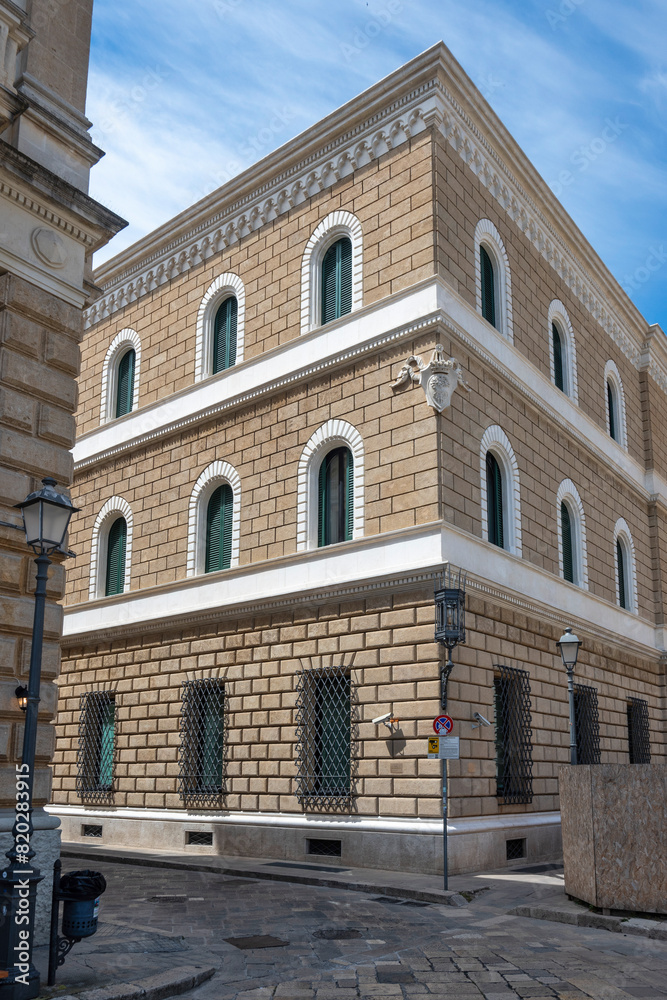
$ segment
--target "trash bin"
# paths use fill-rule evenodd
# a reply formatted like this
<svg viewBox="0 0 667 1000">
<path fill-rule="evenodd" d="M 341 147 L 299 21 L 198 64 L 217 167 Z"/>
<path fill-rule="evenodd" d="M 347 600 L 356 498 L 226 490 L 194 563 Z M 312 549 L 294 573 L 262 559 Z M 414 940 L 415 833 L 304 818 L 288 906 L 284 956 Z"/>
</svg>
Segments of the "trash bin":
<svg viewBox="0 0 667 1000">
<path fill-rule="evenodd" d="M 106 880 L 101 873 L 89 870 L 67 872 L 61 877 L 59 891 L 60 898 L 64 900 L 62 923 L 62 932 L 66 937 L 79 938 L 91 936 L 96 932 L 99 906 L 99 896 L 106 890 Z"/>
</svg>

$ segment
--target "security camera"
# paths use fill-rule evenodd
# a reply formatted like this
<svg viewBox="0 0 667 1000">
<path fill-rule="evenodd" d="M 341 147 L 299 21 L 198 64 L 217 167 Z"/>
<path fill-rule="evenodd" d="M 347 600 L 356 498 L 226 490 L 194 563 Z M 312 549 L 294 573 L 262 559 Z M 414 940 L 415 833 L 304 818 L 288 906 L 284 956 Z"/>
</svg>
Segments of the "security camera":
<svg viewBox="0 0 667 1000">
<path fill-rule="evenodd" d="M 481 713 L 475 712 L 473 717 L 477 720 L 479 725 L 484 726 L 490 726 L 491 724 Z M 480 726 L 473 724 L 472 727 L 474 729 Z"/>
<path fill-rule="evenodd" d="M 391 716 L 391 712 L 389 712 L 377 717 L 372 720 L 373 724 L 380 725 L 378 724 L 386 723 L 390 720 Z"/>
</svg>

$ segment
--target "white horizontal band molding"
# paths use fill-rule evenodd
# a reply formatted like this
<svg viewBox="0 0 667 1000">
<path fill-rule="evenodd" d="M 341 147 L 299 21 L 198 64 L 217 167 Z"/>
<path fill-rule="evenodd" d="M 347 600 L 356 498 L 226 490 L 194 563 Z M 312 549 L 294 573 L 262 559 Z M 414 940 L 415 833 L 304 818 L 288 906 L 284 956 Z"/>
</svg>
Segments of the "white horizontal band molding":
<svg viewBox="0 0 667 1000">
<path fill-rule="evenodd" d="M 550 622 L 564 620 L 608 642 L 616 643 L 619 637 L 645 655 L 661 649 L 662 631 L 645 620 L 567 582 L 538 567 L 450 524 L 434 523 L 367 537 L 189 579 L 65 608 L 63 639 L 85 641 L 101 632 L 116 633 L 138 627 L 177 627 L 178 621 L 207 612 L 259 604 L 263 594 L 275 598 L 302 597 L 313 591 L 319 601 L 323 592 L 335 592 L 337 588 L 354 587 L 422 574 L 424 582 L 448 561 L 464 568 L 490 591 L 493 587 L 515 606 L 524 608 Z"/>
<path fill-rule="evenodd" d="M 244 404 L 250 399 L 302 378 L 309 377 L 320 369 L 343 363 L 350 357 L 366 350 L 372 350 L 390 341 L 414 335 L 422 325 L 435 322 L 430 313 L 438 307 L 436 285 L 433 279 L 428 279 L 401 292 L 302 336 L 180 391 L 157 403 L 141 408 L 111 424 L 102 426 L 80 437 L 73 451 L 75 465 L 77 469 L 148 441 L 174 432 L 191 423 L 208 419 L 225 409 Z"/>
<path fill-rule="evenodd" d="M 79 817 L 87 822 L 94 820 L 130 820 L 154 822 L 196 823 L 200 825 L 225 825 L 301 829 L 314 832 L 355 832 L 442 835 L 442 819 L 371 816 L 318 816 L 283 813 L 267 813 L 242 811 L 219 814 L 196 812 L 189 810 L 120 808 L 114 809 L 66 805 L 52 803 L 46 807 L 48 812 L 62 818 Z M 560 825 L 560 812 L 555 811 L 448 819 L 448 834 L 457 835 Z"/>
</svg>

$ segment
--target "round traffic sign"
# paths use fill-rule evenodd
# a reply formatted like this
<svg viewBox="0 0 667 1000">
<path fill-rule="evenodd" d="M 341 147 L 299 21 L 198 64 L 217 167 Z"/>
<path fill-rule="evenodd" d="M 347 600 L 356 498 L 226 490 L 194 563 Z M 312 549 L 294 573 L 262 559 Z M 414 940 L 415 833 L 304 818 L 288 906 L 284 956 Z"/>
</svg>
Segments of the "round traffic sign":
<svg viewBox="0 0 667 1000">
<path fill-rule="evenodd" d="M 453 721 L 448 715 L 442 715 L 433 720 L 433 728 L 436 734 L 445 736 L 451 734 L 453 727 Z"/>
</svg>

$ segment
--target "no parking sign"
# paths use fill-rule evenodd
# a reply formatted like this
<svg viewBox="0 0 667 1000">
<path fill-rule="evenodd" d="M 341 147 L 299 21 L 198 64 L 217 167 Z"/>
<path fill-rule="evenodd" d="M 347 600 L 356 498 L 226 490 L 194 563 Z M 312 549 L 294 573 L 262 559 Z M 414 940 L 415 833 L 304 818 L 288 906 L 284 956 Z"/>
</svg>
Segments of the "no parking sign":
<svg viewBox="0 0 667 1000">
<path fill-rule="evenodd" d="M 435 733 L 441 736 L 447 736 L 453 731 L 453 720 L 448 715 L 442 715 L 433 720 L 433 728 Z"/>
</svg>

